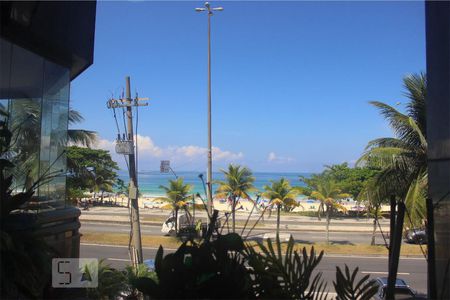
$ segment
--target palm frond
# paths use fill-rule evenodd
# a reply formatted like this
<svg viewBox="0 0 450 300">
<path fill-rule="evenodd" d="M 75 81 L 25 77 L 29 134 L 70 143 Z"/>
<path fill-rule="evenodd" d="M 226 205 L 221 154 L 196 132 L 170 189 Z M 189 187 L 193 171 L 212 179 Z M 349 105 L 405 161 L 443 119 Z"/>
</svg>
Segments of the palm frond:
<svg viewBox="0 0 450 300">
<path fill-rule="evenodd" d="M 336 280 L 333 284 L 335 288 L 337 295 L 336 300 L 368 300 L 372 298 L 376 293 L 378 289 L 378 285 L 373 280 L 369 281 L 368 280 L 370 276 L 368 275 L 363 276 L 358 282 L 354 282 L 358 273 L 359 267 L 355 268 L 351 274 L 347 265 L 345 265 L 345 273 L 336 265 Z"/>
<path fill-rule="evenodd" d="M 68 118 L 69 124 L 69 125 L 82 122 L 84 121 L 84 117 L 81 114 L 81 113 L 76 110 L 72 108 L 69 108 Z"/>
<path fill-rule="evenodd" d="M 305 248 L 299 251 L 294 249 L 295 244 L 291 235 L 284 251 L 278 235 L 277 235 L 274 244 L 270 238 L 266 243 L 258 242 L 259 252 L 253 247 L 247 245 L 246 254 L 253 278 L 253 286 L 259 299 L 326 299 L 327 295 L 326 284 L 323 279 L 321 272 L 314 272 L 323 257 L 323 250 L 318 256 L 312 246 L 309 256 Z"/>
<path fill-rule="evenodd" d="M 415 179 L 409 187 L 408 191 L 405 198 L 405 204 L 408 211 L 408 218 L 405 219 L 410 228 L 422 226 L 426 215 L 426 198 L 427 178 L 427 174 L 422 174 L 417 178 Z"/>
<path fill-rule="evenodd" d="M 391 106 L 382 102 L 374 101 L 369 102 L 380 110 L 380 112 L 389 123 L 395 134 L 399 139 L 408 144 L 412 147 L 416 146 L 420 146 L 420 141 L 414 130 L 411 126 L 409 120 L 409 116 L 402 113 L 397 110 Z"/>
<path fill-rule="evenodd" d="M 366 147 L 366 151 L 367 150 L 378 147 L 397 148 L 407 148 L 410 146 L 406 144 L 401 140 L 396 138 L 392 138 L 390 137 L 388 138 L 380 138 L 369 141 Z"/>
<path fill-rule="evenodd" d="M 426 109 L 427 81 L 425 73 L 420 73 L 418 74 L 412 74 L 407 76 L 403 79 L 406 92 L 403 94 L 410 99 L 406 106 L 408 115 L 413 118 L 422 133 L 426 136 Z"/>
<path fill-rule="evenodd" d="M 393 165 L 398 157 L 406 152 L 406 150 L 402 148 L 392 147 L 375 147 L 369 149 L 357 160 L 356 165 L 359 166 L 363 165 L 367 165 L 380 168 L 385 168 Z"/>
<path fill-rule="evenodd" d="M 427 147 L 427 142 L 424 133 L 422 133 L 422 132 L 418 125 L 411 116 L 410 118 L 409 116 L 409 122 L 411 127 L 417 135 L 418 136 L 421 143 L 421 146 L 426 149 Z"/>
<path fill-rule="evenodd" d="M 97 133 L 93 131 L 84 130 L 80 129 L 68 129 L 67 133 L 68 141 L 71 143 L 81 145 L 88 147 L 92 147 L 91 146 L 97 139 Z"/>
</svg>

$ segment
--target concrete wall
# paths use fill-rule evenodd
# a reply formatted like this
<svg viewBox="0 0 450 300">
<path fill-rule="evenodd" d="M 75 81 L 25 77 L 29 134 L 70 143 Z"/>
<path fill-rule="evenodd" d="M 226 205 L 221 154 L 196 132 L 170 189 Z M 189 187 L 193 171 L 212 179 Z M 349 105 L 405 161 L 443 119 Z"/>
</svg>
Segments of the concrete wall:
<svg viewBox="0 0 450 300">
<path fill-rule="evenodd" d="M 428 150 L 429 194 L 435 205 L 434 215 L 435 219 L 436 263 L 436 273 L 437 295 L 439 299 L 450 299 L 450 276 L 449 272 L 450 262 L 450 146 L 450 2 L 446 1 L 435 2 L 427 1 L 426 6 L 427 76 L 428 80 L 427 101 L 427 128 Z"/>
</svg>

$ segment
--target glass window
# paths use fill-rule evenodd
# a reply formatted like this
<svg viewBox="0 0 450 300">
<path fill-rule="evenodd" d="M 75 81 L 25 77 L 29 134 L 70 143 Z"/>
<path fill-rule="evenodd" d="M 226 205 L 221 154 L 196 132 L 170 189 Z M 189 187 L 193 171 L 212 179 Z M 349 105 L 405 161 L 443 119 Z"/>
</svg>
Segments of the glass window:
<svg viewBox="0 0 450 300">
<path fill-rule="evenodd" d="M 36 181 L 43 180 L 35 194 L 35 199 L 27 208 L 42 210 L 53 209 L 65 206 L 65 184 L 66 160 L 64 151 L 67 139 L 70 79 L 69 70 L 5 40 L 1 39 L 1 49 L 0 108 L 8 113 L 9 127 L 13 135 L 9 157 L 15 166 L 13 173 L 16 192 L 31 187 Z"/>
</svg>

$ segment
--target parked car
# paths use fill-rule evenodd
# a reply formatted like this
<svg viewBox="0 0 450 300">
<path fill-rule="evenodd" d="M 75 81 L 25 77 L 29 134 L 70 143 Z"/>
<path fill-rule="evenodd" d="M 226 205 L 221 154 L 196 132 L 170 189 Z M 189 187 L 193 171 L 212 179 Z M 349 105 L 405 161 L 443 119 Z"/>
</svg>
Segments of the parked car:
<svg viewBox="0 0 450 300">
<path fill-rule="evenodd" d="M 426 231 L 425 229 L 418 228 L 414 229 L 406 230 L 405 237 L 406 242 L 410 243 L 421 244 L 427 244 L 427 236 Z"/>
<path fill-rule="evenodd" d="M 410 288 L 410 287 L 403 279 L 397 278 L 395 286 L 394 296 L 396 300 L 401 300 L 418 299 L 417 297 L 416 299 L 417 292 Z M 386 291 L 388 278 L 386 277 L 380 277 L 375 279 L 375 281 L 378 286 L 378 290 L 373 299 L 378 300 L 384 300 L 385 298 Z"/>
</svg>

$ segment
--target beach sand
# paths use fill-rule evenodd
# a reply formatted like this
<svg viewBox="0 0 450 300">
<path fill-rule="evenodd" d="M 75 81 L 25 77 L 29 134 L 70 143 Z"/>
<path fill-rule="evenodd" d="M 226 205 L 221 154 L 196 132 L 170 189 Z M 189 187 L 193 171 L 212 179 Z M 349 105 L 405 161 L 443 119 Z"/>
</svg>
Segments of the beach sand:
<svg viewBox="0 0 450 300">
<path fill-rule="evenodd" d="M 144 209 L 165 209 L 170 210 L 171 208 L 170 204 L 159 199 L 157 199 L 161 196 L 146 196 L 148 195 L 138 198 L 139 208 Z M 307 203 L 302 201 L 300 206 L 293 209 L 293 212 L 317 212 L 319 207 L 319 203 Z M 102 199 L 106 202 L 109 201 L 118 205 L 126 206 L 128 202 L 128 198 L 124 196 L 106 196 Z M 231 206 L 228 201 L 226 201 L 219 199 L 214 199 L 214 208 L 222 212 L 227 212 L 231 211 Z M 253 207 L 253 202 L 248 200 L 242 199 L 236 207 L 237 211 L 243 211 L 250 212 Z M 196 197 L 195 203 L 197 207 L 202 207 L 203 203 L 200 198 Z M 355 203 L 350 204 L 344 203 L 344 208 L 345 206 L 347 210 L 351 210 Z M 381 211 L 384 212 L 389 211 L 390 207 L 386 205 L 381 206 Z M 82 200 L 87 200 L 90 198 L 86 198 Z"/>
</svg>

